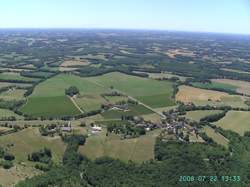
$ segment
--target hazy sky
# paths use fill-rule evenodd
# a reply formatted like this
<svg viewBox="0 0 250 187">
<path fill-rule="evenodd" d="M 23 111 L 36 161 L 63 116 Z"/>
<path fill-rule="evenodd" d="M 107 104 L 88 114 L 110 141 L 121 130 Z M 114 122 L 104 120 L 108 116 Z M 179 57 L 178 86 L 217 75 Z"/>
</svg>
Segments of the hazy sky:
<svg viewBox="0 0 250 187">
<path fill-rule="evenodd" d="M 0 28 L 77 28 L 113 28 L 136 29 L 149 29 L 172 30 L 201 31 L 235 33 L 241 33 L 250 34 L 250 0 L 0 0 Z"/>
</svg>

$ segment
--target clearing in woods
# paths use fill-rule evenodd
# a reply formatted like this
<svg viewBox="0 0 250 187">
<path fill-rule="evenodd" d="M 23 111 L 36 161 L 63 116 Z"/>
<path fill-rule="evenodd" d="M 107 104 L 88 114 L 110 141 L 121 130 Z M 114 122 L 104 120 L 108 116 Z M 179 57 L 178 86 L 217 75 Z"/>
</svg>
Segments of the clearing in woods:
<svg viewBox="0 0 250 187">
<path fill-rule="evenodd" d="M 88 138 L 84 146 L 80 146 L 79 151 L 81 153 L 89 158 L 93 160 L 104 156 L 108 156 L 114 158 L 120 159 L 127 162 L 130 160 L 141 163 L 141 162 L 151 160 L 149 159 L 154 159 L 154 147 L 156 139 L 160 132 L 157 130 L 150 132 L 146 135 L 137 138 L 121 140 L 119 136 L 112 134 L 106 137 L 106 130 L 97 135 L 94 135 Z"/>
<path fill-rule="evenodd" d="M 240 134 L 241 135 L 245 135 L 243 134 L 247 131 L 250 131 L 250 112 L 236 111 L 229 111 L 224 118 L 223 118 L 217 122 L 213 123 L 217 126 L 227 130 L 231 130 L 236 132 Z"/>
</svg>

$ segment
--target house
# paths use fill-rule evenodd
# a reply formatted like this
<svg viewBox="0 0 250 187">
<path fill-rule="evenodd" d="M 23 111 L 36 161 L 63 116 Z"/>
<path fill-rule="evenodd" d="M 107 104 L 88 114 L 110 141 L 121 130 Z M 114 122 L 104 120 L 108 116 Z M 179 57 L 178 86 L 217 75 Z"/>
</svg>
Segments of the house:
<svg viewBox="0 0 250 187">
<path fill-rule="evenodd" d="M 61 130 L 64 132 L 71 132 L 72 131 L 71 127 L 61 127 Z"/>
<path fill-rule="evenodd" d="M 123 104 L 125 105 L 115 105 L 110 109 L 115 110 L 128 111 L 129 107 L 128 109 L 128 104 Z"/>
<path fill-rule="evenodd" d="M 92 134 L 94 134 L 98 133 L 102 131 L 102 127 L 98 126 L 94 125 L 96 126 L 91 127 L 92 130 L 91 131 Z"/>
</svg>

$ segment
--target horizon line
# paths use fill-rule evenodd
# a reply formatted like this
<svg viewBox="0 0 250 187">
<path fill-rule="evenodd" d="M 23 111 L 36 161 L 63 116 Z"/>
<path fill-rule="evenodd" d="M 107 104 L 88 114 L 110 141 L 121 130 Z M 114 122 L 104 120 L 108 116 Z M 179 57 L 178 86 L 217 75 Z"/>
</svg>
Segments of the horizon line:
<svg viewBox="0 0 250 187">
<path fill-rule="evenodd" d="M 193 33 L 214 34 L 231 35 L 235 35 L 250 36 L 250 33 L 239 33 L 214 31 L 208 31 L 190 30 L 184 30 L 166 29 L 158 29 L 140 28 L 102 28 L 94 27 L 90 28 L 84 27 L 0 27 L 0 30 L 108 30 L 127 31 L 143 31 L 162 32 L 176 32 Z"/>
</svg>

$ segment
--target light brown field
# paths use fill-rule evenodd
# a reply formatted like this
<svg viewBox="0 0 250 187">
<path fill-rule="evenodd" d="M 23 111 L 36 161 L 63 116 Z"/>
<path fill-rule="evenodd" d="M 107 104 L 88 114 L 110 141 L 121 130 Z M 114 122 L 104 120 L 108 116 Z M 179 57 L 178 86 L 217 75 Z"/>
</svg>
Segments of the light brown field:
<svg viewBox="0 0 250 187">
<path fill-rule="evenodd" d="M 222 83 L 230 84 L 234 86 L 235 86 L 239 87 L 237 88 L 237 92 L 245 94 L 249 94 L 250 96 L 250 82 L 244 81 L 235 80 L 227 79 L 214 79 L 211 81 Z"/>
<path fill-rule="evenodd" d="M 74 60 L 67 60 L 63 62 L 60 66 L 61 67 L 66 67 L 81 66 L 86 66 L 90 64 L 91 63 L 87 60 L 83 59 L 80 60 L 76 59 Z"/>
<path fill-rule="evenodd" d="M 190 57 L 194 57 L 196 55 L 191 51 L 190 51 L 182 49 L 171 49 L 169 50 L 165 53 L 165 54 L 169 56 L 171 58 L 175 58 L 177 54 L 178 55 L 186 56 Z"/>
<path fill-rule="evenodd" d="M 20 181 L 26 179 L 24 178 L 29 178 L 35 175 L 37 175 L 41 173 L 38 169 L 37 171 L 34 167 L 29 166 L 25 166 L 18 164 L 16 165 L 10 169 L 6 170 L 2 168 L 0 168 L 0 184 L 4 186 L 5 187 L 14 186 Z"/>
<path fill-rule="evenodd" d="M 216 101 L 221 101 L 222 98 L 228 96 L 229 96 L 229 94 L 222 92 L 215 91 L 202 89 L 192 87 L 188 86 L 180 86 L 179 88 L 179 92 L 177 93 L 176 98 L 179 101 L 181 101 L 185 103 L 197 101 L 209 101 L 207 100 Z"/>
</svg>

